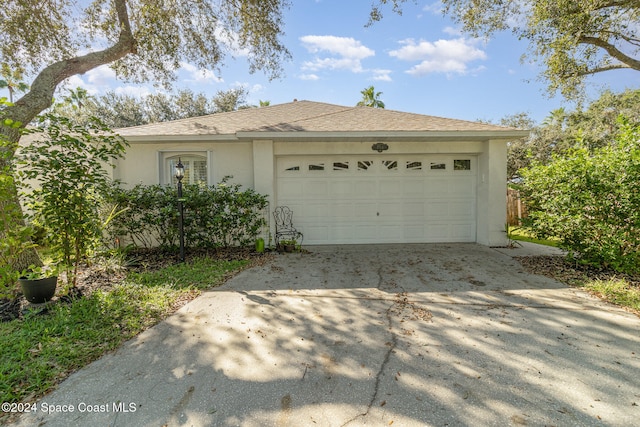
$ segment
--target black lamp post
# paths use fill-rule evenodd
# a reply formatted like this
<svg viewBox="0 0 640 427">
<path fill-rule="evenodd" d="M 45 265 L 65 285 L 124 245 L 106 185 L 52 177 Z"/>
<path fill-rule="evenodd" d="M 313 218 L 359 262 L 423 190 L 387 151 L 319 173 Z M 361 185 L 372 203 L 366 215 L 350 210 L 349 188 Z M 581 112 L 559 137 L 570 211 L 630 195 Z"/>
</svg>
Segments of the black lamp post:
<svg viewBox="0 0 640 427">
<path fill-rule="evenodd" d="M 184 223 L 183 225 L 184 214 L 182 188 L 182 180 L 185 174 L 185 170 L 184 166 L 181 162 L 180 157 L 178 163 L 175 168 L 175 176 L 177 180 L 178 201 L 179 215 L 179 230 L 180 252 L 180 261 L 183 262 L 185 261 L 184 234 Z"/>
</svg>

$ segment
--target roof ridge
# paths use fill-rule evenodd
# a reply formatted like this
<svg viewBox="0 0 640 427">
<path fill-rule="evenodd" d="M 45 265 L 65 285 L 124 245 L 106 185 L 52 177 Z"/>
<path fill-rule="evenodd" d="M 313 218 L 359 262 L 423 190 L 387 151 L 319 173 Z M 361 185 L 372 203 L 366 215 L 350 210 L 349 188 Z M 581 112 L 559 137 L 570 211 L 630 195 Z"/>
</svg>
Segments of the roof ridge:
<svg viewBox="0 0 640 427">
<path fill-rule="evenodd" d="M 355 107 L 348 107 L 335 104 L 321 103 L 315 103 L 318 104 L 322 104 L 329 105 L 334 107 L 338 107 L 341 109 L 334 111 L 330 112 L 326 112 L 319 114 L 308 116 L 295 120 L 291 121 L 291 123 L 295 123 L 329 116 L 342 113 L 349 110 Z M 311 100 L 310 102 L 314 103 Z"/>
</svg>

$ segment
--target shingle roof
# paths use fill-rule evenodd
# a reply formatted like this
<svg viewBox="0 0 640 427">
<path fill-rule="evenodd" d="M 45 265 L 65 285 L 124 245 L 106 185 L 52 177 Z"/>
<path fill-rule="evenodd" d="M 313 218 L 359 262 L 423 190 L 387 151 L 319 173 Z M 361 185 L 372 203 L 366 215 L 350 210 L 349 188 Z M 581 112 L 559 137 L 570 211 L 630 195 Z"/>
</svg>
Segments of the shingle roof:
<svg viewBox="0 0 640 427">
<path fill-rule="evenodd" d="M 482 123 L 366 107 L 350 107 L 310 101 L 294 101 L 294 102 L 258 108 L 254 108 L 191 118 L 119 129 L 116 131 L 123 136 L 140 136 L 234 135 L 239 132 L 387 132 L 407 131 L 411 132 L 446 131 L 512 131 L 516 129 Z"/>
</svg>

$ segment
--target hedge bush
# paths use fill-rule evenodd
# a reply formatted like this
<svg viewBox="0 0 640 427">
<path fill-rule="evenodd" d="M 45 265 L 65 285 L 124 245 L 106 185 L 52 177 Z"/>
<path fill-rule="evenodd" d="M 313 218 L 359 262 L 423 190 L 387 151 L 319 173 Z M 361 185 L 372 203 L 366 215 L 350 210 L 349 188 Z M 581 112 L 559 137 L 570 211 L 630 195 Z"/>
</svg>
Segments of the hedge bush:
<svg viewBox="0 0 640 427">
<path fill-rule="evenodd" d="M 268 204 L 266 196 L 261 195 L 250 189 L 242 190 L 240 184 L 229 184 L 229 176 L 216 186 L 193 185 L 187 184 L 183 185 L 185 243 L 190 247 L 211 248 L 247 245 L 253 243 L 266 223 L 264 211 Z M 179 217 L 177 191 L 176 186 L 148 185 L 139 184 L 129 190 L 115 185 L 107 202 L 119 212 L 116 220 L 111 222 L 109 234 L 111 240 L 122 239 L 138 247 L 160 246 L 166 248 L 175 248 L 179 241 L 178 221 Z"/>
<path fill-rule="evenodd" d="M 562 248 L 569 250 L 570 255 L 586 263 L 623 272 L 636 273 L 640 271 L 640 125 L 632 126 L 622 119 L 622 129 L 616 138 L 609 146 L 591 151 L 584 147 L 575 148 L 563 157 L 555 157 L 549 165 L 535 164 L 523 171 L 523 182 L 521 193 L 529 210 L 529 215 L 524 224 L 538 237 L 552 236 L 560 239 Z"/>
</svg>

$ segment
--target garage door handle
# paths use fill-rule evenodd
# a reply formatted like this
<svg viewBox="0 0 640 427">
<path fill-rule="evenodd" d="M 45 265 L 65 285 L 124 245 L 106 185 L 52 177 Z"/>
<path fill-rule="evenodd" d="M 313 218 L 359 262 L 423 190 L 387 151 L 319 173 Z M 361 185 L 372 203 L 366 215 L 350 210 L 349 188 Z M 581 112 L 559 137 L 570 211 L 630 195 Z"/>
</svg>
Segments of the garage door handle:
<svg viewBox="0 0 640 427">
<path fill-rule="evenodd" d="M 378 217 L 380 215 L 378 211 L 377 214 Z"/>
</svg>

